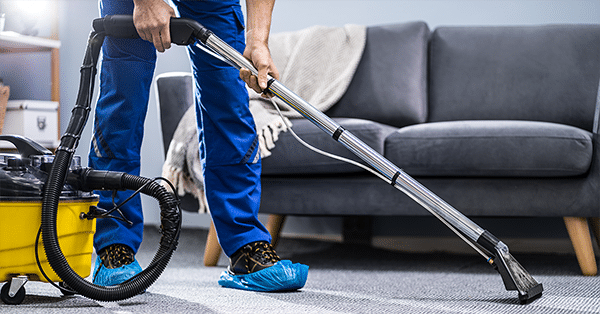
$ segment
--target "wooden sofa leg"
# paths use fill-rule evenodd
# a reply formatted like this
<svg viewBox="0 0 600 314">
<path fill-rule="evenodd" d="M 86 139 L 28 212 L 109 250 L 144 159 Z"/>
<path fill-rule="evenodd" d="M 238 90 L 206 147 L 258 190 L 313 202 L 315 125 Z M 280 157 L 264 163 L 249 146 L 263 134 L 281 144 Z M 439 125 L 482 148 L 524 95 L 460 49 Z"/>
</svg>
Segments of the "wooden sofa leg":
<svg viewBox="0 0 600 314">
<path fill-rule="evenodd" d="M 268 216 L 268 219 L 266 227 L 270 234 L 272 239 L 271 244 L 275 249 L 279 240 L 281 231 L 286 217 L 285 215 L 280 215 L 272 214 Z"/>
<path fill-rule="evenodd" d="M 213 223 L 211 221 L 211 225 L 208 234 L 205 248 L 204 257 L 204 266 L 216 266 L 218 262 L 219 258 L 221 254 L 221 248 L 217 237 L 216 230 Z"/>
<path fill-rule="evenodd" d="M 588 276 L 595 276 L 597 273 L 597 267 L 593 249 L 591 239 L 589 227 L 587 219 L 582 217 L 564 217 L 565 224 L 570 238 L 583 275 Z"/>
<path fill-rule="evenodd" d="M 596 243 L 600 249 L 600 218 L 596 217 L 592 217 L 594 218 L 590 218 L 590 222 L 592 229 L 594 236 L 595 234 Z"/>
</svg>

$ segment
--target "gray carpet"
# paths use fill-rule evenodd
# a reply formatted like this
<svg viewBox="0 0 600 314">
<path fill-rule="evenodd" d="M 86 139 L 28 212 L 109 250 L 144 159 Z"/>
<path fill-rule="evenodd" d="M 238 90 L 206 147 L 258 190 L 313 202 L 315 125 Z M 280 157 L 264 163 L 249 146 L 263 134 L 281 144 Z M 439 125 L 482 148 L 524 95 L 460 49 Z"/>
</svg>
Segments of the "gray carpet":
<svg viewBox="0 0 600 314">
<path fill-rule="evenodd" d="M 519 305 L 516 291 L 505 291 L 500 275 L 476 255 L 424 254 L 394 252 L 362 246 L 309 240 L 281 239 L 277 252 L 284 258 L 310 265 L 308 282 L 301 291 L 284 293 L 259 293 L 220 288 L 216 281 L 228 261 L 222 257 L 218 267 L 201 267 L 206 230 L 183 230 L 180 245 L 166 271 L 146 293 L 121 302 L 97 302 L 78 295 L 65 297 L 48 283 L 30 282 L 26 284 L 27 296 L 22 304 L 13 306 L 0 303 L 0 313 L 320 313 L 562 313 L 600 313 L 600 277 L 581 277 L 575 257 L 571 255 L 515 254 L 516 259 L 545 287 L 544 296 L 527 305 Z M 147 228 L 143 245 L 138 257 L 143 267 L 152 259 L 160 236 L 155 228 Z"/>
</svg>

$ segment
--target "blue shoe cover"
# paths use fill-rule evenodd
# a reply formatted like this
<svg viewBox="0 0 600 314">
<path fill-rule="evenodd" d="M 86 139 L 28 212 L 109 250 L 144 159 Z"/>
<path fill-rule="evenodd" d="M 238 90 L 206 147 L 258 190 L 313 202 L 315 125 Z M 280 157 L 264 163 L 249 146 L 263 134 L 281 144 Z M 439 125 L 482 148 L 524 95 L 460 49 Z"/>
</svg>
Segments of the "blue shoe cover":
<svg viewBox="0 0 600 314">
<path fill-rule="evenodd" d="M 95 263 L 93 283 L 98 285 L 105 286 L 112 286 L 120 284 L 131 278 L 141 272 L 143 270 L 136 259 L 133 263 L 117 268 L 111 269 L 105 267 L 102 263 L 101 259 L 98 257 Z M 98 272 L 98 267 L 100 269 Z"/>
<path fill-rule="evenodd" d="M 254 291 L 266 292 L 281 291 L 290 291 L 302 288 L 305 284 L 307 279 L 309 266 L 298 263 L 293 264 L 288 260 L 282 260 L 272 266 L 253 273 L 240 275 L 233 275 L 228 271 L 224 271 L 221 275 L 218 282 L 223 287 Z"/>
</svg>

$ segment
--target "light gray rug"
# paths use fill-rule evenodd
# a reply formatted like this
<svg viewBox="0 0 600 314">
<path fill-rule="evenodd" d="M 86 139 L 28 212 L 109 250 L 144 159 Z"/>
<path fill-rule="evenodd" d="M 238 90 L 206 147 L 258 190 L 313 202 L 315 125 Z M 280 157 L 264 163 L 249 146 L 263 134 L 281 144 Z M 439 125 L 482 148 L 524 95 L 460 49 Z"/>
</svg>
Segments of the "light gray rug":
<svg viewBox="0 0 600 314">
<path fill-rule="evenodd" d="M 0 313 L 320 313 L 545 313 L 600 313 L 600 277 L 581 277 L 575 257 L 571 255 L 517 254 L 516 258 L 537 280 L 543 283 L 545 291 L 542 297 L 527 305 L 519 305 L 516 291 L 506 291 L 499 274 L 484 262 L 481 257 L 473 255 L 433 254 L 410 254 L 336 243 L 282 238 L 277 250 L 281 256 L 310 266 L 308 282 L 300 291 L 288 293 L 259 293 L 220 288 L 216 281 L 228 261 L 222 257 L 218 266 L 212 268 L 201 266 L 206 230 L 184 230 L 180 245 L 166 271 L 145 294 L 121 302 L 97 302 L 81 296 L 62 297 L 60 292 L 47 283 L 33 282 L 26 283 L 27 295 L 22 305 L 11 306 L 0 303 Z M 155 229 L 147 228 L 143 247 L 137 256 L 144 267 L 153 257 L 159 236 Z"/>
</svg>

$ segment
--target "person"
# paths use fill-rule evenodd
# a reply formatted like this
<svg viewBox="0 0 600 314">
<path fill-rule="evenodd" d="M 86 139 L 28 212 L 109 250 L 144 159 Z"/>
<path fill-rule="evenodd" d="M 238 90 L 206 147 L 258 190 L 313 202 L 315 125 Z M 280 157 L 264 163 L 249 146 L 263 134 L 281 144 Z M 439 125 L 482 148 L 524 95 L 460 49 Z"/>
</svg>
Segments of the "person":
<svg viewBox="0 0 600 314">
<path fill-rule="evenodd" d="M 258 218 L 261 189 L 260 181 L 261 167 L 258 140 L 253 119 L 248 106 L 248 95 L 245 84 L 258 92 L 267 89 L 267 73 L 277 79 L 278 72 L 270 56 L 268 41 L 274 0 L 246 0 L 247 25 L 245 25 L 239 0 L 213 0 L 195 1 L 171 0 L 181 17 L 196 20 L 241 53 L 258 68 L 258 77 L 246 69 L 238 70 L 211 56 L 194 45 L 187 46 L 195 84 L 195 98 L 201 160 L 203 164 L 206 198 L 221 247 L 230 260 L 230 265 L 219 281 L 223 286 L 252 290 L 291 290 L 301 288 L 306 280 L 308 265 L 293 264 L 292 278 L 286 278 L 296 283 L 283 285 L 251 287 L 239 283 L 249 281 L 243 276 L 275 270 L 281 259 L 270 244 L 271 236 Z M 89 156 L 89 166 L 94 169 L 126 172 L 135 175 L 140 174 L 140 152 L 151 84 L 156 60 L 156 51 L 163 52 L 171 47 L 170 18 L 176 16 L 175 9 L 163 0 L 100 0 L 100 15 L 131 14 L 140 39 L 106 38 L 103 44 L 100 77 L 100 94 L 95 110 L 94 129 Z M 118 284 L 141 272 L 141 267 L 134 257 L 142 241 L 143 225 L 141 199 L 137 195 L 120 209 L 132 225 L 113 219 L 98 219 L 94 245 L 98 256 L 92 278 L 95 284 L 107 286 Z M 128 198 L 133 191 L 99 191 L 100 197 L 99 207 L 108 209 Z"/>
</svg>

